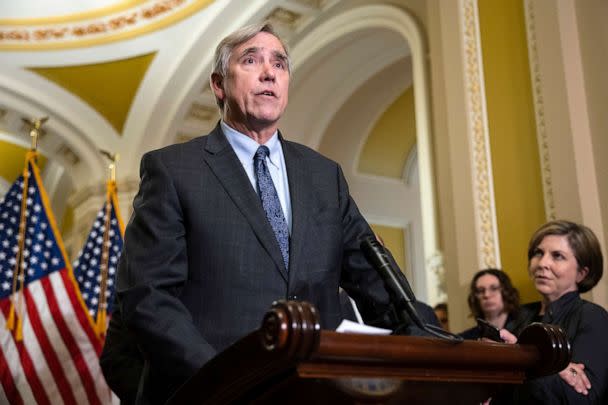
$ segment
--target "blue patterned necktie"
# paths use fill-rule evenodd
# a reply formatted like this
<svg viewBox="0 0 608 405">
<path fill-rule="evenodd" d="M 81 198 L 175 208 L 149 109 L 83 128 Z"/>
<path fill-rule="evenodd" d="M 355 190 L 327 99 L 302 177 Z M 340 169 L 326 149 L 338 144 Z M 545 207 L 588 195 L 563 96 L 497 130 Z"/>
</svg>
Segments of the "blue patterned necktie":
<svg viewBox="0 0 608 405">
<path fill-rule="evenodd" d="M 286 269 L 289 269 L 289 233 L 288 228 L 274 184 L 271 177 L 265 160 L 269 155 L 269 151 L 268 147 L 262 145 L 257 150 L 254 156 L 254 169 L 257 181 L 257 185 L 258 193 L 268 220 L 269 221 L 279 245 Z"/>
</svg>

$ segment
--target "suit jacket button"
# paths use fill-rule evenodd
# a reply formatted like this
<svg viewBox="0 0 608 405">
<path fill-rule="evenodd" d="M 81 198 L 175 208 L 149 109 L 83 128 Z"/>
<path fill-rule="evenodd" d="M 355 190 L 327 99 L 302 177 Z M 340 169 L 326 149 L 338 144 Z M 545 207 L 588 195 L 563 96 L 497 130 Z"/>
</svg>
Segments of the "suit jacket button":
<svg viewBox="0 0 608 405">
<path fill-rule="evenodd" d="M 297 295 L 290 295 L 289 297 L 288 295 L 288 300 L 294 301 L 298 300 L 298 299 Z"/>
</svg>

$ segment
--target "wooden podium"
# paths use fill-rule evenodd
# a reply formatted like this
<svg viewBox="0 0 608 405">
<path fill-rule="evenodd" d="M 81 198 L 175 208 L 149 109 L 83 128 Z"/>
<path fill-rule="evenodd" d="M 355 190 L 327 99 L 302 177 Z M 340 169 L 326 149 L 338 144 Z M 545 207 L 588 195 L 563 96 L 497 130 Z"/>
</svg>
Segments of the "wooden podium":
<svg viewBox="0 0 608 405">
<path fill-rule="evenodd" d="M 306 302 L 282 301 L 275 303 L 263 320 L 261 328 L 240 340 L 203 366 L 170 400 L 169 404 L 266 403 L 312 404 L 323 403 L 345 404 L 354 403 L 401 403 L 424 404 L 457 403 L 479 403 L 516 384 L 522 384 L 526 378 L 556 373 L 566 367 L 571 355 L 569 343 L 561 330 L 550 325 L 534 324 L 522 332 L 517 345 L 475 341 L 453 342 L 435 338 L 420 337 L 347 334 L 321 330 L 316 309 Z"/>
</svg>

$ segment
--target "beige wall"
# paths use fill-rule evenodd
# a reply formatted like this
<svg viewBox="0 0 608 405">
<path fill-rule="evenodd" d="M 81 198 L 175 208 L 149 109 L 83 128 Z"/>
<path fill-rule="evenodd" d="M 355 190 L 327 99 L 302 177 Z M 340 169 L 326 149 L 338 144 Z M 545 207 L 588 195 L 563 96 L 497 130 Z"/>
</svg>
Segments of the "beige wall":
<svg viewBox="0 0 608 405">
<path fill-rule="evenodd" d="M 602 231 L 603 235 L 599 235 L 604 248 L 605 262 L 608 249 L 608 158 L 608 114 L 606 108 L 608 104 L 608 78 L 606 74 L 606 69 L 608 58 L 608 26 L 605 21 L 608 14 L 608 2 L 601 0 L 592 0 L 583 2 L 575 2 L 576 12 L 580 37 L 581 58 L 585 80 L 585 89 L 588 111 L 594 167 L 597 178 L 597 193 L 599 216 L 595 224 L 591 224 L 596 231 Z M 596 288 L 592 294 L 598 302 L 608 303 L 608 276 L 605 276 L 600 288 Z"/>
</svg>

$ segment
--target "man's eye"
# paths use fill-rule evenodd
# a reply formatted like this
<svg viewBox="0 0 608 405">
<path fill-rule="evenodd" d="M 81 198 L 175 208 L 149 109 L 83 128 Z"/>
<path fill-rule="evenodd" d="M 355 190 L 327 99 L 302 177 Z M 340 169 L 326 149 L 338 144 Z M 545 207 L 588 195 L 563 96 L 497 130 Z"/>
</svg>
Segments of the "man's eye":
<svg viewBox="0 0 608 405">
<path fill-rule="evenodd" d="M 280 62 L 276 62 L 278 63 L 275 63 L 275 67 L 279 68 L 280 69 L 284 69 L 284 64 Z"/>
<path fill-rule="evenodd" d="M 245 63 L 249 64 L 253 64 L 254 63 L 254 59 L 250 57 L 245 59 Z"/>
</svg>

